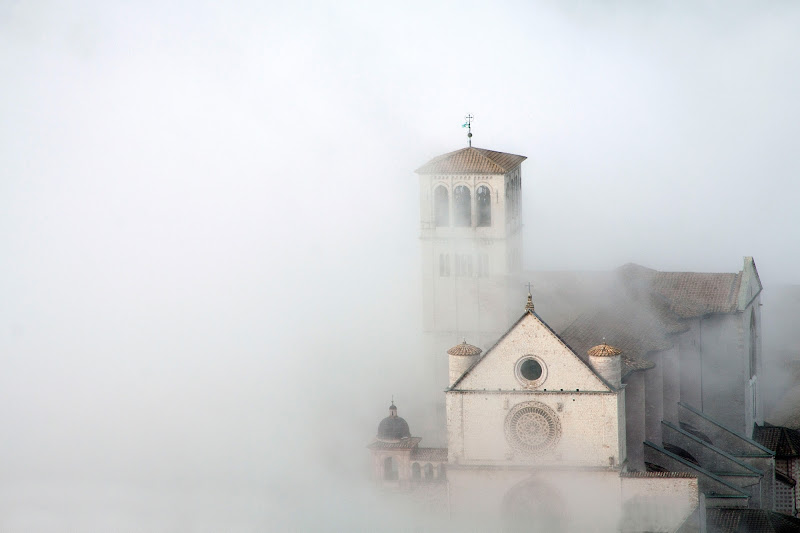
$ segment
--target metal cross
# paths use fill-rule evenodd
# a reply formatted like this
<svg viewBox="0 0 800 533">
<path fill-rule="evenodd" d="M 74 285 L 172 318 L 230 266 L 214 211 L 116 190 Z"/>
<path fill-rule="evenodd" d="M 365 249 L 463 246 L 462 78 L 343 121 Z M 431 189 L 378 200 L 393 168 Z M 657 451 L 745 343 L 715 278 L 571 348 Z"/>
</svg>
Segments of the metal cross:
<svg viewBox="0 0 800 533">
<path fill-rule="evenodd" d="M 532 284 L 533 283 L 529 282 L 527 284 L 529 294 L 533 293 L 532 292 Z"/>
<path fill-rule="evenodd" d="M 468 114 L 465 118 L 465 124 L 461 127 L 467 127 L 468 129 L 468 137 L 469 145 L 471 148 L 471 140 L 472 136 L 471 129 L 471 122 L 474 118 L 474 116 L 470 114 Z"/>
</svg>

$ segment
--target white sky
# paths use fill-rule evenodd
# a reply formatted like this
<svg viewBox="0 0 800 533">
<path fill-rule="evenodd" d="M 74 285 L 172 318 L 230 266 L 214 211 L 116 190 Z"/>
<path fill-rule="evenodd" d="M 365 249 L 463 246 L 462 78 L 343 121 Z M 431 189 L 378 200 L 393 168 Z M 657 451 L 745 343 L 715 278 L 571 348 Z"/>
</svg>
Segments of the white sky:
<svg viewBox="0 0 800 533">
<path fill-rule="evenodd" d="M 417 349 L 419 324 L 418 183 L 412 171 L 431 157 L 464 146 L 463 115 L 473 113 L 475 146 L 528 155 L 522 169 L 528 269 L 601 270 L 631 261 L 664 270 L 737 271 L 744 255 L 754 255 L 764 284 L 800 283 L 799 171 L 800 7 L 791 2 L 505 2 L 409 2 L 380 6 L 373 2 L 76 3 L 8 1 L 0 5 L 0 295 L 0 417 L 8 437 L 0 445 L 0 478 L 9 479 L 167 479 L 205 475 L 218 479 L 273 479 L 305 451 L 329 465 L 350 463 L 353 443 L 360 445 L 384 411 L 387 390 L 401 391 L 415 372 L 402 364 L 407 351 Z M 163 523 L 128 509 L 132 525 Z M 205 506 L 189 502 L 186 514 L 207 512 Z M 51 497 L 31 489 L 30 503 Z M 30 518 L 20 510 L 5 525 Z M 315 438 L 332 439 L 323 453 Z"/>
</svg>

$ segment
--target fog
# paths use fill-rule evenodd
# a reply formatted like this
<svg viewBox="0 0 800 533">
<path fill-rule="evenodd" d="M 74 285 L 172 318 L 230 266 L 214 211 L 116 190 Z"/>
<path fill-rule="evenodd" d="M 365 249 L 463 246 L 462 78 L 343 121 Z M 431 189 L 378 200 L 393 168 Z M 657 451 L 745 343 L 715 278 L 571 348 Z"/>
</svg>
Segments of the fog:
<svg viewBox="0 0 800 533">
<path fill-rule="evenodd" d="M 372 529 L 409 513 L 379 498 L 368 482 L 367 445 L 394 394 L 401 416 L 423 407 L 415 402 L 421 340 L 418 178 L 412 172 L 431 157 L 466 146 L 463 115 L 474 113 L 473 145 L 529 156 L 522 168 L 526 269 L 606 271 L 630 261 L 661 270 L 738 272 L 743 255 L 754 255 L 764 286 L 800 283 L 797 141 L 800 137 L 800 8 L 790 3 L 641 4 L 636 2 L 418 3 L 381 7 L 369 2 L 231 3 L 10 2 L 0 5 L 0 247 L 0 355 L 0 415 L 5 435 L 0 441 L 0 529 L 10 531 L 227 531 Z"/>
</svg>

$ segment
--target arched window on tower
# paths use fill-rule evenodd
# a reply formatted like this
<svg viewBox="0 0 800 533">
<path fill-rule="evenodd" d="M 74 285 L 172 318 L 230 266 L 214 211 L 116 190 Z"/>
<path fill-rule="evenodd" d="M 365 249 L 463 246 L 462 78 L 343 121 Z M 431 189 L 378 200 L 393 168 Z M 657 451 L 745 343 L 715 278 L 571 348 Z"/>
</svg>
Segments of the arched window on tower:
<svg viewBox="0 0 800 533">
<path fill-rule="evenodd" d="M 476 193 L 477 205 L 477 226 L 482 227 L 491 226 L 491 193 L 488 187 L 483 185 L 478 188 Z"/>
<path fill-rule="evenodd" d="M 391 457 L 386 457 L 383 464 L 384 480 L 394 480 L 398 479 L 397 462 Z"/>
<path fill-rule="evenodd" d="M 419 463 L 413 463 L 412 466 L 412 479 L 417 480 L 421 479 L 421 469 Z"/>
<path fill-rule="evenodd" d="M 439 185 L 434 192 L 434 211 L 435 225 L 438 227 L 450 225 L 449 218 L 449 197 L 447 189 L 443 186 Z"/>
<path fill-rule="evenodd" d="M 455 188 L 454 192 L 455 222 L 455 226 L 466 227 L 471 226 L 471 195 L 470 191 L 466 186 L 460 185 Z"/>
</svg>

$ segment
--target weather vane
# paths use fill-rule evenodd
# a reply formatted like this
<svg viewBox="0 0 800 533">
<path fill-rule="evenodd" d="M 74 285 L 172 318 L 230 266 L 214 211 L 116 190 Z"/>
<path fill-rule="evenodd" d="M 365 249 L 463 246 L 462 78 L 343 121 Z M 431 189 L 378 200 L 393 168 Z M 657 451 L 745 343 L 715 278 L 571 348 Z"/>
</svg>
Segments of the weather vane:
<svg viewBox="0 0 800 533">
<path fill-rule="evenodd" d="M 462 129 L 464 127 L 468 128 L 468 139 L 469 145 L 471 148 L 471 140 L 472 136 L 471 129 L 471 123 L 474 118 L 474 116 L 470 114 L 468 114 L 465 118 L 466 122 L 462 125 Z"/>
</svg>

